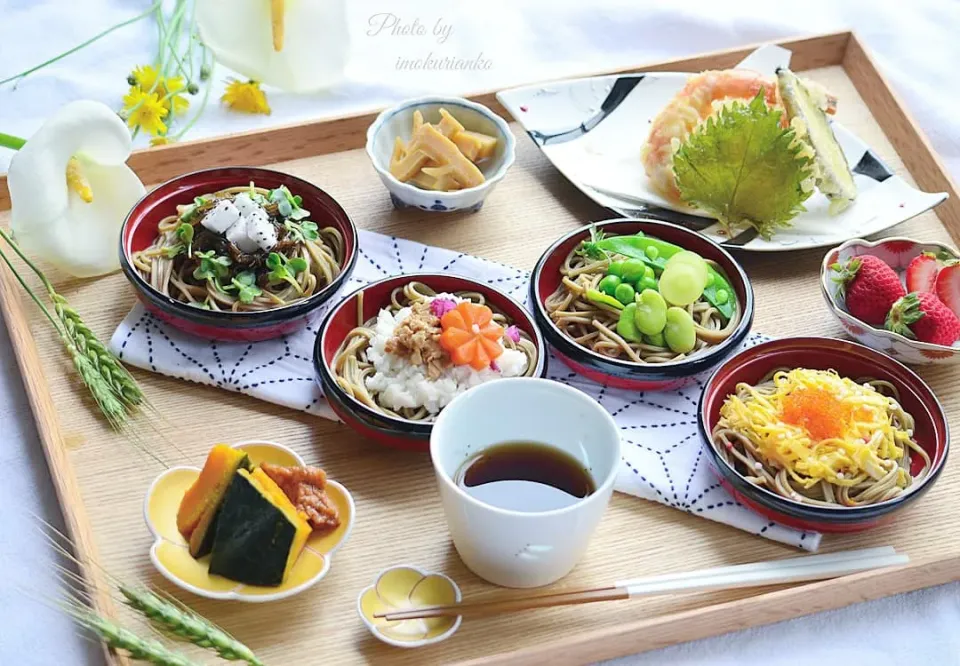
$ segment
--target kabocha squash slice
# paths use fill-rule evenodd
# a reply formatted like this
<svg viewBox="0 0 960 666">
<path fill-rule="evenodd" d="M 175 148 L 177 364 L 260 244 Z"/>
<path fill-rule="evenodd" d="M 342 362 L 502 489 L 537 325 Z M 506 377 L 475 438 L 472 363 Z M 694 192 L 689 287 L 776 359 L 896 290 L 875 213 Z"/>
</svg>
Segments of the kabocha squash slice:
<svg viewBox="0 0 960 666">
<path fill-rule="evenodd" d="M 177 528 L 186 539 L 192 541 L 193 533 L 202 523 L 206 531 L 214 521 L 216 511 L 237 469 L 250 469 L 250 463 L 247 454 L 242 450 L 223 444 L 216 444 L 211 450 L 197 479 L 184 495 L 177 512 Z M 198 541 L 198 547 L 203 540 L 202 534 Z"/>
<path fill-rule="evenodd" d="M 258 468 L 251 472 L 242 468 L 234 475 L 216 521 L 216 533 L 213 541 L 209 572 L 242 583 L 261 586 L 277 586 L 281 584 L 298 558 L 311 533 L 311 529 L 305 517 L 300 514 L 281 489 L 262 469 Z"/>
</svg>

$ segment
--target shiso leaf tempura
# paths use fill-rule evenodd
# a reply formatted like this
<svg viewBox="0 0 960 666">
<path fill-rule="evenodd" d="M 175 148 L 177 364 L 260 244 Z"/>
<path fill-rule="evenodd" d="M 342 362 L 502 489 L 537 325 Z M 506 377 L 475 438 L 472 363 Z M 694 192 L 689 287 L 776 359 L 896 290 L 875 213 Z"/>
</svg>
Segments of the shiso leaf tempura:
<svg viewBox="0 0 960 666">
<path fill-rule="evenodd" d="M 724 233 L 732 236 L 738 228 L 751 227 L 764 239 L 791 225 L 792 219 L 805 210 L 804 203 L 817 187 L 830 201 L 829 213 L 837 214 L 854 200 L 857 188 L 844 154 L 826 117 L 836 111 L 836 100 L 815 82 L 801 79 L 784 67 L 773 77 L 738 69 L 695 73 L 653 120 L 640 157 L 653 187 L 668 201 L 688 204 L 718 219 Z"/>
</svg>

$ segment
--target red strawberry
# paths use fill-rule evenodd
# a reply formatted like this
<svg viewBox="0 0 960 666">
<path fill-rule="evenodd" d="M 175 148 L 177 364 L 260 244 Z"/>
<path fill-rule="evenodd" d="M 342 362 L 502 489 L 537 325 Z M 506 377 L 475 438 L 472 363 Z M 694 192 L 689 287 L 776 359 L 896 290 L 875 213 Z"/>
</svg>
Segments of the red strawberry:
<svg viewBox="0 0 960 666">
<path fill-rule="evenodd" d="M 870 325 L 882 326 L 893 303 L 904 296 L 906 292 L 896 272 L 882 260 L 872 255 L 863 255 L 849 260 L 843 265 L 836 263 L 830 267 L 839 274 L 832 279 L 840 284 L 840 293 L 850 314 Z"/>
<path fill-rule="evenodd" d="M 892 307 L 886 321 L 886 328 L 909 338 L 928 343 L 950 346 L 960 337 L 960 319 L 932 293 L 919 293 L 913 292 L 899 299 Z"/>
<path fill-rule="evenodd" d="M 937 277 L 934 291 L 943 304 L 950 308 L 960 318 L 960 264 L 953 262 L 941 269 Z"/>
<path fill-rule="evenodd" d="M 905 272 L 906 282 L 906 288 L 908 292 L 934 292 L 940 266 L 934 254 L 930 253 L 923 253 L 912 259 Z"/>
</svg>

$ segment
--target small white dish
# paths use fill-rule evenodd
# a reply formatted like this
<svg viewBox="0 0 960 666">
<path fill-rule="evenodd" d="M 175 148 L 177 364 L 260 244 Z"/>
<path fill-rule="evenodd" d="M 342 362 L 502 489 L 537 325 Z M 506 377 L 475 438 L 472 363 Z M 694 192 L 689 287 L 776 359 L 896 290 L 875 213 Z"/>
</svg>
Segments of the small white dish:
<svg viewBox="0 0 960 666">
<path fill-rule="evenodd" d="M 366 588 L 358 595 L 357 608 L 359 616 L 373 636 L 390 645 L 403 648 L 414 648 L 441 642 L 454 634 L 461 624 L 462 616 L 392 621 L 374 617 L 374 613 L 407 610 L 420 607 L 458 603 L 462 600 L 461 591 L 455 582 L 444 574 L 426 571 L 411 565 L 397 565 L 380 571 L 374 583 Z"/>
<path fill-rule="evenodd" d="M 488 108 L 460 97 L 427 96 L 407 100 L 382 112 L 367 130 L 366 153 L 388 191 L 395 206 L 400 209 L 412 207 L 427 211 L 448 212 L 475 212 L 481 208 L 486 198 L 502 179 L 515 160 L 515 139 L 506 121 Z M 478 186 L 450 192 L 426 190 L 397 180 L 388 170 L 396 136 L 408 142 L 412 132 L 413 113 L 419 109 L 428 124 L 440 121 L 440 107 L 447 109 L 466 129 L 498 137 L 498 143 L 493 157 L 477 165 L 485 177 L 485 182 Z"/>
<path fill-rule="evenodd" d="M 839 292 L 840 285 L 832 279 L 834 272 L 830 267 L 836 263 L 844 263 L 851 258 L 863 255 L 874 255 L 881 259 L 902 276 L 912 259 L 925 252 L 931 252 L 938 255 L 944 253 L 954 257 L 960 257 L 957 250 L 941 243 L 920 241 L 901 237 L 892 237 L 875 242 L 859 239 L 853 239 L 826 253 L 821 267 L 820 278 L 821 291 L 830 310 L 850 336 L 862 344 L 887 354 L 902 362 L 916 365 L 955 364 L 960 362 L 960 342 L 951 347 L 911 340 L 897 333 L 872 326 L 852 316 L 846 309 Z"/>
<path fill-rule="evenodd" d="M 583 556 L 609 502 L 621 460 L 620 431 L 609 412 L 587 394 L 556 381 L 533 378 L 510 378 L 479 385 L 456 397 L 440 413 L 431 432 L 430 453 L 450 534 L 463 563 L 480 577 L 496 585 L 518 588 L 540 587 L 555 582 L 571 571 Z M 453 479 L 465 462 L 492 445 L 515 441 L 541 443 L 561 450 L 575 458 L 593 478 L 596 491 L 563 508 L 544 511 L 517 511 L 496 507 L 469 495 Z"/>
<path fill-rule="evenodd" d="M 175 585 L 198 596 L 211 599 L 261 603 L 289 598 L 313 586 L 327 575 L 335 552 L 348 538 L 354 524 L 356 513 L 354 500 L 345 487 L 333 480 L 327 480 L 327 493 L 340 512 L 341 525 L 329 533 L 311 536 L 293 568 L 279 587 L 263 587 L 245 584 L 207 573 L 209 556 L 197 560 L 190 555 L 187 544 L 176 525 L 176 513 L 184 493 L 201 472 L 197 467 L 180 466 L 166 470 L 155 479 L 147 492 L 144 504 L 144 519 L 155 539 L 150 550 L 150 561 L 161 575 Z M 254 465 L 265 462 L 286 466 L 305 466 L 303 459 L 288 447 L 273 442 L 251 441 L 231 445 L 245 451 Z"/>
</svg>

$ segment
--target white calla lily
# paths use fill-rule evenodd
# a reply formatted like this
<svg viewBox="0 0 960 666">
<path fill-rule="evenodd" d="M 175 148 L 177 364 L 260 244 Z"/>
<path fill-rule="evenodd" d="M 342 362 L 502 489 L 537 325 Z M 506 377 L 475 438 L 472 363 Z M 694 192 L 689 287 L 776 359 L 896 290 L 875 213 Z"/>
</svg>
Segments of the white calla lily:
<svg viewBox="0 0 960 666">
<path fill-rule="evenodd" d="M 77 101 L 64 106 L 41 127 L 12 158 L 8 174 L 8 187 L 11 199 L 11 227 L 20 246 L 34 257 L 46 261 L 76 277 L 89 277 L 108 273 L 119 268 L 118 250 L 120 229 L 127 213 L 145 193 L 144 185 L 125 163 L 131 152 L 131 136 L 123 122 L 112 109 L 99 102 Z"/>
<path fill-rule="evenodd" d="M 332 85 L 340 79 L 345 68 L 349 47 L 348 29 L 346 17 L 346 0 L 233 0 L 229 3 L 219 0 L 196 0 L 196 21 L 205 45 L 211 49 L 218 62 L 253 80 L 293 92 L 312 92 Z"/>
</svg>

